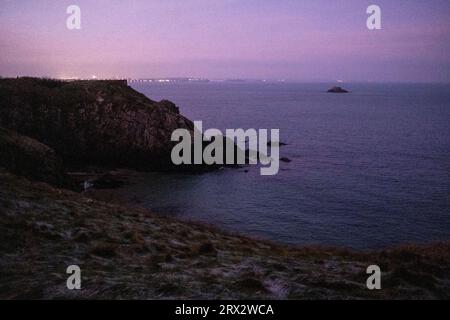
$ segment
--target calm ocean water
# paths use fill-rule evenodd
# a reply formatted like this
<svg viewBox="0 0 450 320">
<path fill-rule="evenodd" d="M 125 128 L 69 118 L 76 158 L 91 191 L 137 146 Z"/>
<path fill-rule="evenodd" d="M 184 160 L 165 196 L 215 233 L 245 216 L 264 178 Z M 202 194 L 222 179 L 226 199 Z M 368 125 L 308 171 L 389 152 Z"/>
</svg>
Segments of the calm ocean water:
<svg viewBox="0 0 450 320">
<path fill-rule="evenodd" d="M 241 169 L 228 169 L 201 175 L 165 175 L 150 173 L 142 177 L 131 188 L 131 193 L 146 206 L 156 211 L 186 219 L 205 221 L 221 228 L 292 244 L 316 244 L 362 248 L 377 248 L 400 243 L 450 240 L 450 86 L 441 85 L 359 84 L 344 84 L 351 94 L 330 94 L 324 93 L 332 84 L 254 83 L 187 83 L 183 84 L 133 84 L 134 88 L 155 100 L 168 99 L 176 103 L 183 114 L 192 120 L 203 120 L 203 128 L 279 128 L 282 142 L 289 144 L 281 149 L 281 155 L 293 160 L 289 163 L 282 163 L 279 174 L 271 177 L 259 175 L 259 168 L 251 166 L 248 173 Z"/>
</svg>

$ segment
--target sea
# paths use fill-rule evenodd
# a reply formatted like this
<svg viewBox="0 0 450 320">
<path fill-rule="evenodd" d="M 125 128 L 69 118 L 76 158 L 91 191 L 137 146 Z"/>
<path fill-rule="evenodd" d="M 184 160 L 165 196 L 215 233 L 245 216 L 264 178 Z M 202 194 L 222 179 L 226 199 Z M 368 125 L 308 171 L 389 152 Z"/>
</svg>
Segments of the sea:
<svg viewBox="0 0 450 320">
<path fill-rule="evenodd" d="M 154 100 L 168 99 L 177 104 L 181 113 L 190 119 L 203 122 L 203 128 L 232 129 L 280 129 L 280 141 L 288 145 L 280 147 L 280 157 L 288 157 L 292 162 L 280 162 L 280 172 L 273 176 L 261 176 L 258 165 L 237 169 L 225 169 L 203 174 L 176 174 L 144 173 L 126 189 L 144 206 L 158 213 L 183 219 L 203 222 L 229 231 L 286 244 L 336 246 L 358 249 L 371 249 L 410 243 L 427 243 L 450 240 L 450 84 L 346 83 L 339 84 L 349 90 L 349 94 L 334 94 L 326 92 L 334 83 L 310 83 L 225 81 L 221 82 L 131 83 L 133 88 Z"/>
</svg>

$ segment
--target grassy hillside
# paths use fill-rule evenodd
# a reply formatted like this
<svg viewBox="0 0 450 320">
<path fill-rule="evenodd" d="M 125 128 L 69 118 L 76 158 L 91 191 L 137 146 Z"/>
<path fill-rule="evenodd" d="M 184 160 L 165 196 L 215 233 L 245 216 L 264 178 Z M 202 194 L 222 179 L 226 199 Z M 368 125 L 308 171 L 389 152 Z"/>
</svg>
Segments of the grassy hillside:
<svg viewBox="0 0 450 320">
<path fill-rule="evenodd" d="M 25 298 L 102 298 L 152 299 L 175 298 L 237 299 L 242 298 L 300 299 L 395 298 L 450 298 L 450 244 L 441 244 L 425 247 L 408 246 L 373 252 L 354 252 L 345 250 L 309 247 L 302 248 L 288 247 L 223 232 L 209 226 L 183 222 L 157 216 L 145 210 L 131 209 L 90 199 L 77 193 L 53 188 L 43 183 L 32 182 L 0 170 L 0 280 L 0 299 Z M 369 291 L 365 286 L 367 276 L 365 270 L 369 264 L 378 264 L 383 272 L 381 291 Z M 72 264 L 80 265 L 82 272 L 82 291 L 70 291 L 66 289 L 66 267 Z"/>
</svg>

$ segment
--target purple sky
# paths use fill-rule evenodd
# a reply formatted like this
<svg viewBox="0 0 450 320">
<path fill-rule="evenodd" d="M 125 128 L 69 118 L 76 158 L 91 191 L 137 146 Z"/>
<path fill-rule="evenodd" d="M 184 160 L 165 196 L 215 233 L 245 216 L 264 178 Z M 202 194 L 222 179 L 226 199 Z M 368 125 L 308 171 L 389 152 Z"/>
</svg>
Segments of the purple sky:
<svg viewBox="0 0 450 320">
<path fill-rule="evenodd" d="M 94 74 L 100 77 L 189 77 L 226 78 L 257 78 L 288 79 L 306 81 L 325 81 L 341 79 L 345 81 L 393 81 L 450 82 L 450 0 L 310 0 L 108 0 L 0 0 L 0 76 L 27 75 L 61 77 L 88 77 Z M 371 4 L 380 5 L 382 12 L 382 31 L 369 31 L 366 27 L 366 7 Z M 66 7 L 72 3 L 81 7 L 81 30 L 67 30 L 66 25 Z"/>
</svg>

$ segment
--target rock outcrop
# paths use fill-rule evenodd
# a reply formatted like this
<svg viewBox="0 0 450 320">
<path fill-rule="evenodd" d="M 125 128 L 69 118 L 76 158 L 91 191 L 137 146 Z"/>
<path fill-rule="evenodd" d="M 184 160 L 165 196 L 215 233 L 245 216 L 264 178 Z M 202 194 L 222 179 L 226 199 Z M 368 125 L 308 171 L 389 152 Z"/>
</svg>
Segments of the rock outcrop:
<svg viewBox="0 0 450 320">
<path fill-rule="evenodd" d="M 53 148 L 68 164 L 75 165 L 89 164 L 123 166 L 146 169 L 166 169 L 171 166 L 170 155 L 173 143 L 169 140 L 174 129 L 183 128 L 192 131 L 194 127 L 192 122 L 180 114 L 178 108 L 170 101 L 155 102 L 129 87 L 125 81 L 76 81 L 68 82 L 53 80 L 30 78 L 20 78 L 16 79 L 0 79 L 0 125 L 35 139 Z"/>
<path fill-rule="evenodd" d="M 350 92 L 346 90 L 339 86 L 335 86 L 333 87 L 326 92 L 330 93 L 346 93 Z"/>
<path fill-rule="evenodd" d="M 0 166 L 18 175 L 26 177 L 29 179 L 45 182 L 57 187 L 74 188 L 75 184 L 71 180 L 65 173 L 62 160 L 56 155 L 53 149 L 31 138 L 20 135 L 4 128 L 0 127 Z"/>
</svg>

